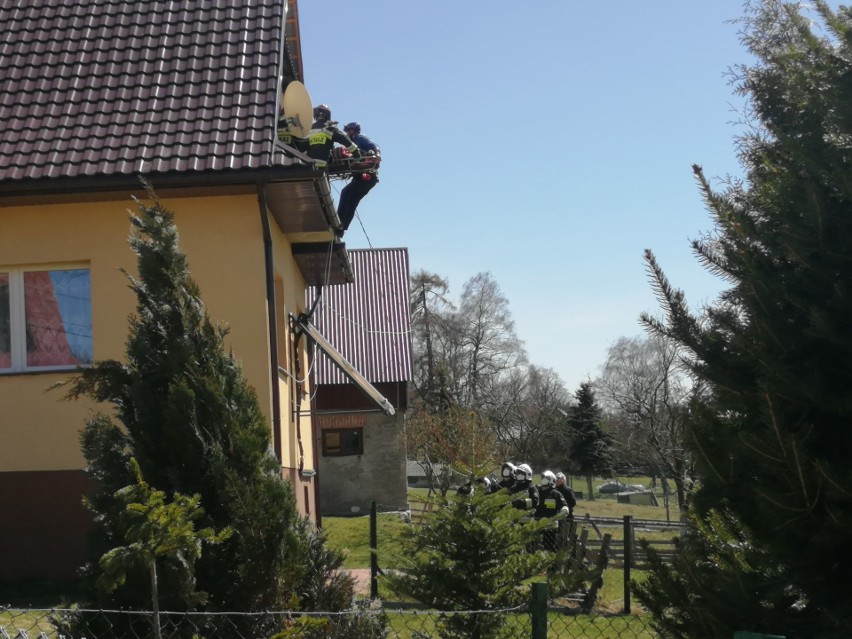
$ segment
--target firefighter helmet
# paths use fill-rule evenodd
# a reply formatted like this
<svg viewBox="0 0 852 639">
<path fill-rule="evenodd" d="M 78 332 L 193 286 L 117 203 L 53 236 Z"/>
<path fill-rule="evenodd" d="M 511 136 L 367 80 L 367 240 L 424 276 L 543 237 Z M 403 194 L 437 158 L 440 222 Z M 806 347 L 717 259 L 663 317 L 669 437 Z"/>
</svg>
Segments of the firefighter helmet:
<svg viewBox="0 0 852 639">
<path fill-rule="evenodd" d="M 313 113 L 315 119 L 326 120 L 331 120 L 331 111 L 329 106 L 325 104 L 320 104 L 314 108 Z"/>
<path fill-rule="evenodd" d="M 515 470 L 516 469 L 515 465 L 508 461 L 505 461 L 502 466 L 501 474 L 504 479 L 507 479 L 514 476 Z"/>
<path fill-rule="evenodd" d="M 354 130 L 356 135 L 361 133 L 361 125 L 357 122 L 350 122 L 343 127 L 344 131 L 348 133 L 350 130 Z"/>
<path fill-rule="evenodd" d="M 549 470 L 545 470 L 541 475 L 541 486 L 552 486 L 555 484 L 556 478 L 553 472 Z"/>
<path fill-rule="evenodd" d="M 515 470 L 515 477 L 518 481 L 531 480 L 533 473 L 531 468 L 528 464 L 524 463 L 519 465 Z"/>
</svg>

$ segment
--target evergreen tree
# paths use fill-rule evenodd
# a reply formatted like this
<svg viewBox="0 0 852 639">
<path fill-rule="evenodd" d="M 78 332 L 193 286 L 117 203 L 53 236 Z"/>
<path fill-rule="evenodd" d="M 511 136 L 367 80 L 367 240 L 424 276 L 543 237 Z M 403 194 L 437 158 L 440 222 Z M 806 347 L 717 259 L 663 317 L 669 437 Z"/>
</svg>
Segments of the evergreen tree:
<svg viewBox="0 0 852 639">
<path fill-rule="evenodd" d="M 690 313 L 682 293 L 672 288 L 650 252 L 646 256 L 666 312 L 665 321 L 645 318 L 654 329 L 678 341 L 689 350 L 695 372 L 713 393 L 704 410 L 697 411 L 690 430 L 702 483 L 694 498 L 695 513 L 704 522 L 724 511 L 755 547 L 753 573 L 733 565 L 728 581 L 756 574 L 773 575 L 760 587 L 754 582 L 741 591 L 740 610 L 747 604 L 759 619 L 768 608 L 785 617 L 808 615 L 814 625 L 802 632 L 791 618 L 787 636 L 852 637 L 852 548 L 847 541 L 852 523 L 852 394 L 852 200 L 852 9 L 831 10 L 823 0 L 813 2 L 814 14 L 804 15 L 801 5 L 770 0 L 750 4 L 743 40 L 757 61 L 741 70 L 740 89 L 749 98 L 754 117 L 753 132 L 739 140 L 747 180 L 714 193 L 697 166 L 696 175 L 717 226 L 716 234 L 693 243 L 699 258 L 731 285 L 700 317 Z M 681 636 L 731 636 L 732 602 L 708 599 L 708 612 L 723 630 L 709 634 L 687 632 Z M 715 578 L 726 576 L 712 568 L 712 554 L 696 543 L 686 551 Z M 679 589 L 699 595 L 702 581 L 681 570 Z M 664 576 L 649 584 L 651 596 L 673 586 Z M 684 598 L 669 590 L 674 605 L 682 606 Z M 684 606 L 675 611 L 687 616 Z"/>
<path fill-rule="evenodd" d="M 210 528 L 196 529 L 194 522 L 203 516 L 199 495 L 190 497 L 176 493 L 170 503 L 166 502 L 165 493 L 151 488 L 143 479 L 137 462 L 131 458 L 131 467 L 136 482 L 120 490 L 114 496 L 125 505 L 121 523 L 125 544 L 111 549 L 100 558 L 98 563 L 101 573 L 97 580 L 98 587 L 107 592 L 115 591 L 126 583 L 128 574 L 140 569 L 150 575 L 151 597 L 155 637 L 160 637 L 158 564 L 168 563 L 174 566 L 182 586 L 180 594 L 188 605 L 202 603 L 206 598 L 206 593 L 195 590 L 194 566 L 201 555 L 203 544 L 217 544 L 230 537 L 231 529 L 225 529 L 218 534 Z"/>
<path fill-rule="evenodd" d="M 162 207 L 151 190 L 152 207 L 137 200 L 138 213 L 132 216 L 131 247 L 138 257 L 139 278 L 127 275 L 137 299 L 137 314 L 131 317 L 125 361 L 100 361 L 74 379 L 68 397 L 88 396 L 113 405 L 123 428 L 104 415 L 88 421 L 82 435 L 83 451 L 98 489 L 88 502 L 96 515 L 97 537 L 91 551 L 93 559 L 122 544 L 121 503 L 115 492 L 133 481 L 128 459 L 135 458 L 147 482 L 158 491 L 200 495 L 205 514 L 199 524 L 216 529 L 231 528 L 231 538 L 208 549 L 198 561 L 195 574 L 198 589 L 209 594 L 209 609 L 253 611 L 294 608 L 309 603 L 299 587 L 310 582 L 309 573 L 323 567 L 312 564 L 307 530 L 299 516 L 290 484 L 281 477 L 279 464 L 270 449 L 270 428 L 240 367 L 224 345 L 226 329 L 213 325 L 201 300 L 198 287 L 190 277 L 186 256 L 180 252 L 172 214 Z M 92 591 L 93 604 L 130 608 L 144 606 L 144 584 L 129 584 L 106 599 L 101 591 Z M 93 581 L 98 575 L 98 565 L 92 562 L 88 570 Z M 167 603 L 175 609 L 186 604 L 174 599 Z M 165 590 L 173 576 L 162 574 Z"/>
<path fill-rule="evenodd" d="M 586 477 L 588 494 L 588 499 L 594 499 L 592 480 L 593 474 L 610 474 L 612 463 L 612 439 L 601 427 L 601 411 L 596 401 L 593 388 L 589 382 L 583 382 L 575 393 L 576 405 L 571 407 L 567 422 L 572 443 L 571 456 L 575 472 Z"/>
<path fill-rule="evenodd" d="M 549 522 L 521 521 L 527 514 L 510 506 L 511 497 L 505 490 L 489 495 L 477 492 L 468 497 L 453 496 L 446 500 L 436 500 L 434 509 L 422 525 L 406 529 L 403 534 L 399 573 L 386 577 L 395 591 L 442 611 L 468 611 L 501 610 L 524 603 L 529 595 L 522 587 L 528 579 L 544 570 L 552 559 L 551 553 L 527 551 L 538 543 L 542 528 Z M 440 621 L 439 636 L 448 639 L 474 638 L 483 639 L 494 638 L 505 623 L 505 615 L 494 613 L 482 615 L 444 615 Z"/>
</svg>

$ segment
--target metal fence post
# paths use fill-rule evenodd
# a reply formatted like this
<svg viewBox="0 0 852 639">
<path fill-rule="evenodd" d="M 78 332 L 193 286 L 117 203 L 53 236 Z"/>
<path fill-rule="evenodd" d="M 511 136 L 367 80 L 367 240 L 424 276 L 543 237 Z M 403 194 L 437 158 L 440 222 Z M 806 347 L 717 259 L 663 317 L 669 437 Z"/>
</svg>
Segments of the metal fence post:
<svg viewBox="0 0 852 639">
<path fill-rule="evenodd" d="M 630 586 L 631 576 L 631 569 L 633 550 L 633 537 L 632 516 L 626 514 L 623 518 L 624 539 L 623 543 L 624 553 L 623 565 L 624 585 L 624 614 L 631 614 L 631 590 Z"/>
<path fill-rule="evenodd" d="M 377 579 L 378 571 L 377 546 L 377 506 L 375 501 L 372 500 L 370 514 L 370 595 L 371 599 L 378 599 L 378 583 Z"/>
<path fill-rule="evenodd" d="M 548 592 L 547 582 L 538 582 L 532 584 L 530 606 L 532 632 L 531 639 L 547 639 L 547 590 Z"/>
</svg>

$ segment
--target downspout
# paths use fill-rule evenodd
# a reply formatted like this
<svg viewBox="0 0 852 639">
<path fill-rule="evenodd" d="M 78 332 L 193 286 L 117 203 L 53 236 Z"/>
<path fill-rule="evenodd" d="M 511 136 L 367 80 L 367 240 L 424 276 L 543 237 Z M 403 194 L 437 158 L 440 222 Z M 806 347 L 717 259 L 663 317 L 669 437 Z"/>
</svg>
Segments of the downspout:
<svg viewBox="0 0 852 639">
<path fill-rule="evenodd" d="M 302 382 L 298 381 L 302 379 L 302 373 L 301 360 L 299 356 L 299 342 L 301 338 L 301 333 L 297 331 L 294 342 L 293 351 L 293 367 L 296 377 L 294 384 L 296 395 L 294 403 L 295 407 L 294 419 L 296 426 L 296 434 L 299 453 L 298 464 L 298 471 L 301 478 L 304 467 L 304 453 L 301 430 L 301 406 L 303 394 L 302 387 Z M 308 382 L 306 376 L 303 381 Z M 309 364 L 308 371 L 311 368 Z"/>
<path fill-rule="evenodd" d="M 258 182 L 258 202 L 263 235 L 268 319 L 269 330 L 272 407 L 273 449 L 280 466 L 282 466 L 281 423 L 278 343 L 274 272 L 273 249 L 264 184 Z"/>
</svg>

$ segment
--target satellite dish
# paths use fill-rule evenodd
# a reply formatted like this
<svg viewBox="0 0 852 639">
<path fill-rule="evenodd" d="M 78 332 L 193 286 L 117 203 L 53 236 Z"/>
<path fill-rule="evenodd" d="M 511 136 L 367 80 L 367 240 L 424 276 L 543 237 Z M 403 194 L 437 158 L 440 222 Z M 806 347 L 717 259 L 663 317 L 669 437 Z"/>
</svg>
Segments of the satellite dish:
<svg viewBox="0 0 852 639">
<path fill-rule="evenodd" d="M 286 87 L 282 100 L 284 112 L 284 120 L 289 130 L 297 137 L 303 138 L 307 136 L 313 124 L 313 108 L 310 96 L 302 82 L 292 81 Z"/>
</svg>

